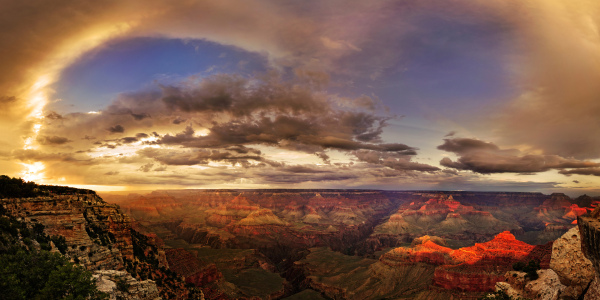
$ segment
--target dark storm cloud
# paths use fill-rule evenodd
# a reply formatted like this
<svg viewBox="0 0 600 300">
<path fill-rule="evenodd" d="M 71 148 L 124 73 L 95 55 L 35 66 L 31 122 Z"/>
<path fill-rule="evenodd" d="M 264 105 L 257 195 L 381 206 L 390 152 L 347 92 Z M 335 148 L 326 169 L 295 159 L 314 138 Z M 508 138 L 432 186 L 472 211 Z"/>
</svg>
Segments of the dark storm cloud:
<svg viewBox="0 0 600 300">
<path fill-rule="evenodd" d="M 146 173 L 150 171 L 154 165 L 153 163 L 148 163 L 144 165 L 142 165 L 139 169 L 139 171 L 146 172 Z"/>
<path fill-rule="evenodd" d="M 278 116 L 273 119 L 269 118 L 263 118 L 246 122 L 234 121 L 222 124 L 218 124 L 210 128 L 210 133 L 205 136 L 196 136 L 193 128 L 189 125 L 183 132 L 173 135 L 166 135 L 154 144 L 177 145 L 193 148 L 213 148 L 246 144 L 256 144 L 277 145 L 296 150 L 304 150 L 303 146 L 308 146 L 307 151 L 318 149 L 352 150 L 367 149 L 386 152 L 397 152 L 406 155 L 415 155 L 417 149 L 400 143 L 382 144 L 365 143 L 353 140 L 353 135 L 342 132 L 335 132 L 337 128 L 333 127 L 334 119 L 328 121 L 322 120 L 325 124 L 308 119 L 285 116 Z"/>
<path fill-rule="evenodd" d="M 133 113 L 129 114 L 136 120 L 138 120 L 136 121 L 142 120 L 146 118 L 150 118 L 150 115 L 146 113 L 137 114 Z"/>
<path fill-rule="evenodd" d="M 584 168 L 578 169 L 562 170 L 558 172 L 560 173 L 568 176 L 571 175 L 587 175 L 600 176 L 600 167 L 595 167 L 597 168 Z"/>
<path fill-rule="evenodd" d="M 227 151 L 213 150 L 207 150 L 203 149 L 199 150 L 186 150 L 182 151 L 148 148 L 138 150 L 138 154 L 143 157 L 151 158 L 165 165 L 205 165 L 212 161 L 213 162 L 227 162 L 233 165 L 239 163 L 243 165 L 246 165 L 248 161 L 262 161 L 265 159 L 259 155 L 239 155 Z"/>
<path fill-rule="evenodd" d="M 452 131 L 450 132 L 443 137 L 451 137 L 456 135 L 456 131 Z"/>
<path fill-rule="evenodd" d="M 184 119 L 178 116 L 179 117 L 177 117 L 171 122 L 176 125 L 177 125 L 186 121 L 186 119 Z"/>
<path fill-rule="evenodd" d="M 122 94 L 105 111 L 98 114 L 71 114 L 64 117 L 61 124 L 48 124 L 43 132 L 78 134 L 85 130 L 104 139 L 94 142 L 97 146 L 111 149 L 137 142 L 149 135 L 139 131 L 154 128 L 179 130 L 173 120 L 185 120 L 189 123 L 182 132 L 165 134 L 151 133 L 158 139 L 143 141 L 145 145 L 160 146 L 160 148 L 148 147 L 137 151 L 142 166 L 149 166 L 149 158 L 155 163 L 176 166 L 208 165 L 213 162 L 240 166 L 246 168 L 276 169 L 286 167 L 284 163 L 273 160 L 252 146 L 261 145 L 313 154 L 322 159 L 325 164 L 331 164 L 327 150 L 335 150 L 352 154 L 373 169 L 402 171 L 395 176 L 404 176 L 403 172 L 437 172 L 439 168 L 410 160 L 417 152 L 417 148 L 401 143 L 384 143 L 380 137 L 391 116 L 373 111 L 365 111 L 363 106 L 375 101 L 366 96 L 360 96 L 359 106 L 342 104 L 354 100 L 345 98 L 343 103 L 338 98 L 318 89 L 314 80 L 308 85 L 298 78 L 285 81 L 276 72 L 247 78 L 242 76 L 221 74 L 200 79 L 193 78 L 171 86 L 160 86 L 159 90 Z M 335 174 L 339 169 L 326 177 L 320 176 L 323 180 L 334 180 L 336 176 L 343 180 L 353 176 Z M 135 121 L 130 116 L 132 111 L 153 116 Z M 107 138 L 113 133 L 123 133 L 131 135 L 115 139 Z M 311 173 L 304 173 L 301 177 L 296 176 L 294 181 L 306 180 Z M 140 168 L 138 163 L 137 170 L 144 172 L 153 170 L 149 167 Z M 285 174 L 297 174 L 294 169 L 282 170 Z M 108 131 L 97 130 L 109 127 Z"/>
<path fill-rule="evenodd" d="M 477 151 L 481 150 L 486 151 L 495 151 L 500 150 L 499 147 L 492 143 L 481 141 L 481 140 L 465 138 L 454 138 L 452 139 L 444 139 L 444 144 L 437 147 L 438 149 L 459 154 L 473 151 Z"/>
<path fill-rule="evenodd" d="M 138 138 L 136 137 L 125 137 L 118 140 L 120 141 L 120 142 L 124 144 L 126 144 L 133 143 L 138 141 Z"/>
<path fill-rule="evenodd" d="M 563 158 L 557 155 L 542 155 L 522 154 L 519 150 L 513 149 L 501 149 L 495 144 L 475 139 L 461 138 L 456 138 L 452 139 L 444 139 L 444 144 L 437 147 L 438 149 L 453 152 L 459 156 L 458 161 L 453 161 L 446 157 L 439 162 L 443 166 L 460 170 L 470 170 L 474 172 L 485 174 L 498 173 L 518 173 L 527 174 L 543 172 L 553 169 L 563 170 L 561 173 L 566 172 L 562 169 L 573 168 L 582 169 L 599 166 L 599 164 L 594 162 Z"/>
<path fill-rule="evenodd" d="M 330 164 L 330 156 L 329 156 L 324 152 L 319 152 L 315 153 L 316 156 L 323 160 L 324 163 L 329 164 Z"/>
<path fill-rule="evenodd" d="M 373 164 L 380 165 L 399 171 L 408 171 L 431 172 L 439 171 L 440 169 L 434 166 L 410 161 L 410 156 L 403 155 L 402 152 L 398 153 L 383 152 L 370 150 L 360 150 L 351 152 L 359 159 L 357 160 Z"/>
<path fill-rule="evenodd" d="M 359 178 L 361 176 L 347 170 L 344 172 L 338 168 L 319 168 L 312 166 L 297 165 L 293 166 L 289 166 L 284 168 L 270 169 L 261 169 L 253 173 L 263 182 L 279 184 L 289 184 L 311 182 L 320 182 L 341 181 Z"/>
<path fill-rule="evenodd" d="M 305 165 L 296 165 L 292 166 L 287 166 L 281 169 L 282 172 L 295 173 L 307 173 L 311 174 L 318 173 L 331 172 L 326 170 L 325 170 L 317 168 L 317 167 Z"/>
<path fill-rule="evenodd" d="M 45 145 L 60 145 L 68 143 L 72 141 L 65 137 L 53 136 L 38 136 L 37 140 L 40 144 Z"/>
<path fill-rule="evenodd" d="M 261 151 L 260 150 L 247 147 L 246 147 L 242 145 L 236 145 L 228 147 L 227 146 L 226 150 L 233 151 L 237 153 L 242 154 L 252 153 L 260 155 L 261 153 Z"/>
<path fill-rule="evenodd" d="M 226 112 L 236 117 L 246 116 L 258 110 L 282 113 L 298 114 L 306 112 L 316 112 L 330 109 L 326 102 L 315 99 L 316 95 L 304 86 L 300 86 L 281 81 L 279 77 L 269 76 L 265 78 L 255 78 L 253 82 L 241 76 L 220 74 L 204 79 L 195 87 L 161 86 L 162 92 L 162 100 L 168 109 L 186 112 Z"/>
<path fill-rule="evenodd" d="M 79 132 L 87 127 L 92 131 L 104 124 L 119 124 L 109 126 L 108 133 L 125 133 L 130 130 L 161 124 L 166 127 L 174 119 L 191 121 L 184 131 L 176 134 L 166 134 L 149 144 L 176 146 L 191 148 L 231 149 L 242 153 L 246 146 L 259 144 L 312 153 L 320 153 L 327 148 L 343 151 L 368 150 L 399 153 L 405 155 L 416 155 L 416 148 L 400 143 L 381 143 L 381 135 L 390 116 L 363 111 L 355 106 L 338 106 L 336 100 L 314 86 L 305 84 L 297 78 L 285 82 L 279 74 L 273 72 L 248 78 L 237 75 L 219 74 L 198 80 L 193 78 L 178 85 L 160 87 L 159 91 L 147 91 L 123 94 L 108 107 L 105 113 L 94 115 L 73 115 L 68 117 L 70 124 L 60 128 L 72 128 L 72 132 Z M 154 116 L 151 123 L 139 124 L 121 117 L 132 112 Z M 209 133 L 197 135 L 191 123 L 202 124 Z M 126 143 L 134 142 L 136 138 L 123 138 L 119 140 L 106 140 L 107 142 Z M 363 104 L 373 100 L 363 94 L 359 102 Z M 46 130 L 53 130 L 50 125 Z M 396 164 L 395 169 L 402 165 Z"/>
<path fill-rule="evenodd" d="M 56 120 L 63 119 L 63 116 L 55 112 L 52 111 L 48 113 L 48 114 L 44 117 L 52 120 Z"/>
<path fill-rule="evenodd" d="M 112 126 L 106 129 L 111 133 L 123 133 L 125 130 L 123 126 L 118 124 L 114 126 Z"/>
</svg>

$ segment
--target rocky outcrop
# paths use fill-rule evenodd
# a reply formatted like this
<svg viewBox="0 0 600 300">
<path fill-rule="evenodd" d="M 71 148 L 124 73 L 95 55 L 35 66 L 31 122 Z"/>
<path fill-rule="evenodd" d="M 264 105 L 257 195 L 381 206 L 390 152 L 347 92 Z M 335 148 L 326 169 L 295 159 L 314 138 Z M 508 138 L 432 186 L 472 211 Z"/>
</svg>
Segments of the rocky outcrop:
<svg viewBox="0 0 600 300">
<path fill-rule="evenodd" d="M 532 281 L 525 278 L 525 273 L 517 272 L 510 272 L 506 273 L 506 282 L 501 282 L 496 284 L 496 290 L 503 290 L 508 294 L 516 298 L 521 297 L 536 299 L 581 299 L 587 288 L 588 292 L 595 290 L 591 286 L 588 290 L 588 287 L 595 276 L 595 271 L 592 264 L 584 255 L 581 249 L 581 241 L 578 227 L 574 227 L 553 243 L 552 248 L 552 253 L 548 269 L 538 271 L 540 279 Z M 558 282 L 554 279 L 557 278 Z"/>
<path fill-rule="evenodd" d="M 557 274 L 553 270 L 547 269 L 545 270 L 540 270 L 537 272 L 539 277 L 537 280 L 533 280 L 529 282 L 525 285 L 524 292 L 524 296 L 527 298 L 545 300 L 555 300 L 559 297 L 566 287 L 562 285 Z"/>
<path fill-rule="evenodd" d="M 564 296 L 564 292 L 566 288 L 560 281 L 558 276 L 552 269 L 546 269 L 537 271 L 538 279 L 534 280 L 528 280 L 523 272 L 507 272 L 506 274 L 507 282 L 498 282 L 495 287 L 497 291 L 504 291 L 510 296 L 516 299 L 528 299 L 551 300 L 565 299 Z"/>
<path fill-rule="evenodd" d="M 600 207 L 597 207 L 593 212 L 588 215 L 578 216 L 578 224 L 579 230 L 581 234 L 581 242 L 582 250 L 584 254 L 592 263 L 597 274 L 600 274 L 600 241 L 600 218 Z"/>
<path fill-rule="evenodd" d="M 380 262 L 390 266 L 396 266 L 409 265 L 417 263 L 424 263 L 436 265 L 433 281 L 434 285 L 445 289 L 472 292 L 492 291 L 497 283 L 505 280 L 505 274 L 511 267 L 514 262 L 522 261 L 526 262 L 532 259 L 537 259 L 545 266 L 549 265 L 551 244 L 540 246 L 533 246 L 517 240 L 510 232 L 501 232 L 493 240 L 483 243 L 478 243 L 474 246 L 462 248 L 456 250 L 435 244 L 431 238 L 420 239 L 410 248 L 401 247 L 393 249 L 380 257 Z"/>
<path fill-rule="evenodd" d="M 574 227 L 553 243 L 552 256 L 550 263 L 550 268 L 555 271 L 563 285 L 567 286 L 566 290 L 563 294 L 568 295 L 569 298 L 576 299 L 580 296 L 595 277 L 595 271 L 591 263 L 584 255 L 581 249 L 581 240 L 578 227 Z"/>
<path fill-rule="evenodd" d="M 600 206 L 597 206 L 591 213 L 584 215 L 578 217 L 577 222 L 581 237 L 581 246 L 583 253 L 587 259 L 589 259 L 593 266 L 594 267 L 595 275 L 594 279 L 590 285 L 584 299 L 588 300 L 591 299 L 600 299 L 600 279 L 599 281 L 600 273 Z"/>
<path fill-rule="evenodd" d="M 159 292 L 154 281 L 150 280 L 140 281 L 135 279 L 128 273 L 124 271 L 108 270 L 99 270 L 94 272 L 93 277 L 96 281 L 97 286 L 100 291 L 109 294 L 110 300 L 124 299 L 141 300 L 160 300 Z"/>
</svg>

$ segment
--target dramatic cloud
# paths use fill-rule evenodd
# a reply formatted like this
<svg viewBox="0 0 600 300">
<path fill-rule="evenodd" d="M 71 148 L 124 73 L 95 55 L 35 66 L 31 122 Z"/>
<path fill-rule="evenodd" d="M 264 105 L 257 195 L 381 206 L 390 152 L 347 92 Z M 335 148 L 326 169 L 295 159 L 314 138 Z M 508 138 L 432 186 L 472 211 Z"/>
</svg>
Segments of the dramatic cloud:
<svg viewBox="0 0 600 300">
<path fill-rule="evenodd" d="M 558 172 L 560 173 L 568 176 L 571 175 L 577 174 L 580 175 L 587 175 L 600 176 L 600 167 L 595 167 L 597 168 L 584 168 L 578 169 L 562 170 Z M 578 183 L 580 182 L 575 182 Z"/>
<path fill-rule="evenodd" d="M 469 170 L 481 174 L 506 173 L 534 174 L 554 169 L 567 176 L 599 175 L 600 140 L 595 133 L 600 131 L 600 84 L 600 1 L 519 0 L 331 1 L 163 1 L 20 1 L 0 0 L 4 13 L 0 21 L 0 127 L 7 128 L 0 137 L 0 169 L 9 174 L 56 183 L 115 184 L 255 184 L 266 187 L 306 182 L 310 184 L 396 187 L 400 179 L 414 186 L 474 187 L 480 175 L 456 170 Z M 190 42 L 201 40 L 261 57 L 264 69 L 237 74 L 215 60 L 218 72 L 204 72 L 180 81 L 187 74 L 145 74 L 154 80 L 117 95 L 112 102 L 91 112 L 61 107 L 53 85 L 71 64 L 98 56 L 113 45 L 110 41 L 125 41 L 141 37 Z M 464 90 L 480 91 L 490 89 L 475 82 L 456 87 L 439 78 L 467 74 L 479 78 L 490 72 L 507 81 L 490 83 L 504 90 L 487 99 L 463 94 Z M 455 159 L 444 157 L 439 163 L 445 170 L 423 162 L 441 160 L 434 146 L 450 130 L 439 149 L 457 155 Z M 538 178 L 539 184 L 529 182 L 522 187 L 556 188 L 554 180 Z M 476 111 L 480 100 L 495 100 L 493 113 Z M 472 139 L 455 138 L 456 131 L 489 138 L 499 144 Z M 466 118 L 453 118 L 446 108 L 466 114 Z M 422 83 L 428 93 L 419 94 L 411 88 Z M 464 99 L 466 104 L 442 103 L 446 99 Z M 489 186 L 518 186 L 490 180 Z M 407 115 L 407 123 L 399 124 L 398 115 Z M 415 107 L 423 107 L 427 113 L 417 114 Z M 502 50 L 485 56 L 490 48 Z M 87 102 L 84 91 L 78 101 Z M 438 135 L 422 135 L 425 129 Z M 443 100 L 427 102 L 438 95 Z M 45 108 L 51 101 L 57 107 Z"/>
<path fill-rule="evenodd" d="M 53 145 L 51 144 L 60 145 L 70 142 L 72 141 L 65 137 L 53 136 L 38 136 L 37 140 L 40 144 L 45 145 Z"/>
<path fill-rule="evenodd" d="M 363 161 L 372 164 L 382 165 L 390 168 L 395 170 L 414 171 L 430 172 L 439 171 L 440 169 L 434 166 L 429 165 L 421 163 L 411 162 L 410 157 L 401 152 L 394 153 L 374 151 L 370 150 L 359 150 L 353 152 L 356 157 L 361 161 Z"/>
<path fill-rule="evenodd" d="M 454 138 L 452 139 L 444 139 L 445 143 L 436 148 L 444 151 L 453 152 L 459 156 L 458 161 L 453 161 L 447 157 L 443 158 L 439 163 L 443 166 L 460 170 L 470 170 L 474 172 L 485 174 L 496 173 L 531 173 L 544 172 L 553 169 L 557 169 L 561 170 L 569 168 L 576 168 L 582 170 L 586 170 L 587 168 L 600 166 L 600 164 L 589 161 L 585 161 L 574 159 L 568 159 L 555 155 L 542 155 L 524 154 L 515 149 L 501 149 L 496 145 L 492 143 L 474 139 L 464 138 Z"/>
<path fill-rule="evenodd" d="M 123 126 L 118 124 L 114 126 L 112 126 L 106 129 L 111 133 L 123 133 L 125 130 Z"/>
</svg>

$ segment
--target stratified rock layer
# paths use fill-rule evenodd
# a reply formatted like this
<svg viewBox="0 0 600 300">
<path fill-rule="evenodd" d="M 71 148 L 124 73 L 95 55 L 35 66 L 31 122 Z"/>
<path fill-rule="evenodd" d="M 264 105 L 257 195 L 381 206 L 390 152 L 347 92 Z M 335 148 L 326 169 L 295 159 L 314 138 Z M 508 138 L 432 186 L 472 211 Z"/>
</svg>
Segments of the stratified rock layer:
<svg viewBox="0 0 600 300">
<path fill-rule="evenodd" d="M 549 265 L 551 244 L 540 246 L 533 246 L 517 240 L 510 232 L 501 232 L 493 240 L 483 243 L 478 243 L 474 246 L 462 248 L 455 250 L 438 245 L 429 240 L 412 248 L 397 247 L 381 256 L 380 261 L 387 265 L 396 266 L 407 265 L 417 263 L 426 263 L 439 266 L 435 269 L 433 281 L 434 285 L 445 289 L 475 292 L 490 291 L 494 289 L 496 283 L 505 280 L 505 272 L 509 270 L 514 262 L 537 259 L 545 266 Z"/>
<path fill-rule="evenodd" d="M 82 190 L 82 192 L 72 191 L 65 195 L 52 195 L 30 198 L 10 198 L 0 199 L 0 204 L 9 216 L 14 217 L 28 224 L 43 225 L 44 231 L 47 235 L 64 237 L 66 246 L 62 251 L 73 263 L 81 265 L 91 271 L 110 271 L 112 275 L 122 277 L 128 272 L 135 277 L 122 279 L 130 282 L 131 291 L 121 291 L 124 295 L 131 292 L 131 296 L 122 296 L 126 299 L 159 299 L 168 296 L 173 299 L 186 299 L 192 295 L 200 295 L 195 291 L 188 290 L 181 279 L 170 275 L 162 267 L 167 267 L 164 251 L 156 245 L 155 237 L 144 235 L 132 229 L 129 217 L 121 212 L 118 205 L 106 203 L 92 191 Z M 161 282 L 158 286 L 152 282 L 144 279 L 154 279 Z M 112 286 L 107 280 L 97 281 Z"/>
<path fill-rule="evenodd" d="M 28 198 L 2 199 L 0 201 L 10 215 L 23 219 L 29 222 L 37 222 L 45 226 L 44 232 L 51 236 L 56 235 L 64 236 L 68 245 L 67 255 L 84 264 L 87 269 L 105 269 L 124 270 L 124 259 L 133 259 L 133 246 L 131 236 L 131 226 L 129 217 L 123 214 L 117 205 L 107 203 L 94 194 L 77 194 L 75 195 L 60 195 L 44 197 Z M 112 244 L 110 249 L 104 245 Z"/>
</svg>

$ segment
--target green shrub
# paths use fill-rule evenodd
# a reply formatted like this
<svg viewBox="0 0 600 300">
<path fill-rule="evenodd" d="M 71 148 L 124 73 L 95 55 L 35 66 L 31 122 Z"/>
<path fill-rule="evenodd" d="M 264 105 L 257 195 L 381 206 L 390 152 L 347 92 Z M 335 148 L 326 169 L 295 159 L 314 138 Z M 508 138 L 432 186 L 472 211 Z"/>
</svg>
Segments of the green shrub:
<svg viewBox="0 0 600 300">
<path fill-rule="evenodd" d="M 526 264 L 523 262 L 517 262 L 513 264 L 513 269 L 516 271 L 521 271 L 525 268 Z"/>
<path fill-rule="evenodd" d="M 128 284 L 126 279 L 122 278 L 116 280 L 116 285 L 118 290 L 122 292 L 128 292 L 130 285 Z"/>
<path fill-rule="evenodd" d="M 35 251 L 29 252 L 19 251 L 14 254 L 0 254 L 0 289 L 2 293 L 2 299 L 10 300 L 37 299 L 106 299 L 106 295 L 98 291 L 90 273 L 81 267 L 75 266 L 66 260 L 66 258 L 58 254 L 45 251 Z"/>
<path fill-rule="evenodd" d="M 523 262 L 517 262 L 513 264 L 513 269 L 516 271 L 521 271 L 527 273 L 526 277 L 531 280 L 535 280 L 539 278 L 537 271 L 540 270 L 540 262 L 536 260 L 531 260 L 526 264 Z"/>
</svg>

